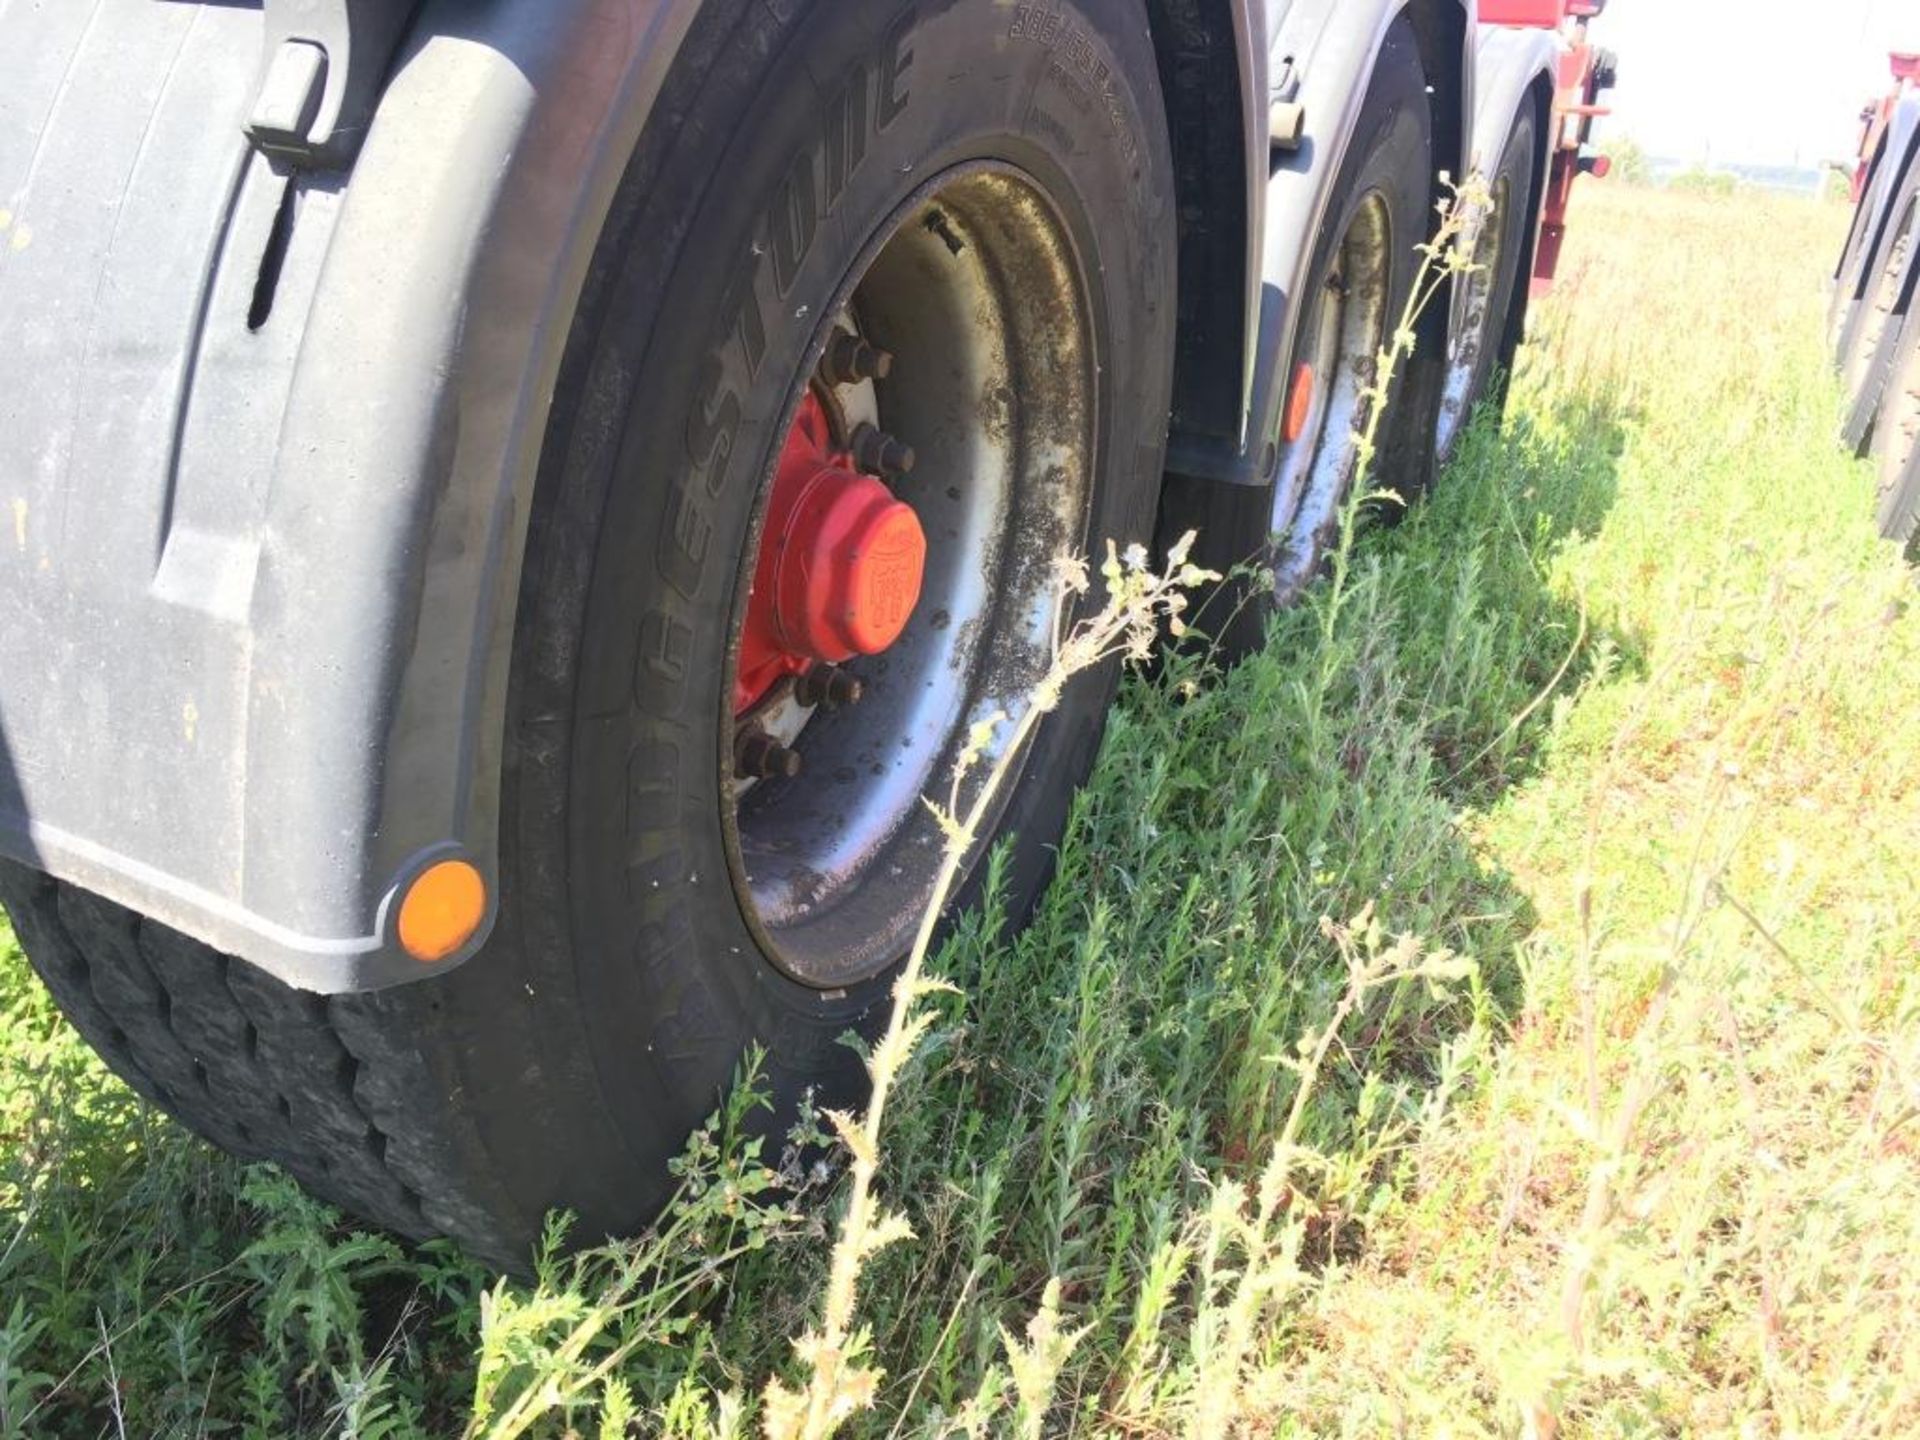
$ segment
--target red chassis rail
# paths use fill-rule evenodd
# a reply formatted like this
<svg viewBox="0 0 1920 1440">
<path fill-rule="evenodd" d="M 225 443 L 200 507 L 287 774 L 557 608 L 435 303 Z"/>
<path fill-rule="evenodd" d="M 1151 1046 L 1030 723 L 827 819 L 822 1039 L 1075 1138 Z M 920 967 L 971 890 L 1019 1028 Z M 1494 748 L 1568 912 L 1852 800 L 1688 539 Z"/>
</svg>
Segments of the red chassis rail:
<svg viewBox="0 0 1920 1440">
<path fill-rule="evenodd" d="M 1595 120 L 1611 113 L 1599 103 L 1601 94 L 1615 83 L 1615 61 L 1612 53 L 1588 43 L 1588 23 L 1603 11 L 1605 0 L 1479 0 L 1478 17 L 1483 25 L 1550 29 L 1560 33 L 1564 42 L 1553 104 L 1550 165 L 1537 246 L 1532 289 L 1536 296 L 1551 288 L 1563 242 L 1574 182 L 1584 172 L 1603 178 L 1610 167 L 1606 158 L 1584 154 Z"/>
</svg>

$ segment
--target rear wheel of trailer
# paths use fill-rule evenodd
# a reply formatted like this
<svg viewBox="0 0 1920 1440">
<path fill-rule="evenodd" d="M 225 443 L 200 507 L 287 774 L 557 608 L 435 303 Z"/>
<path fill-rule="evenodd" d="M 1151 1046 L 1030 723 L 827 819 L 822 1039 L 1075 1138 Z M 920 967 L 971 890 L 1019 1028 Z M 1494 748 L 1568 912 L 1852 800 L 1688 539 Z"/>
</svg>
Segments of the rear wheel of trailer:
<svg viewBox="0 0 1920 1440">
<path fill-rule="evenodd" d="M 1199 609 L 1198 622 L 1231 657 L 1257 649 L 1271 611 L 1292 601 L 1322 571 L 1361 470 L 1355 435 L 1372 427 L 1379 442 L 1368 484 L 1411 499 L 1424 490 L 1432 472 L 1441 364 L 1429 340 L 1404 360 L 1378 416 L 1372 396 L 1380 378 L 1378 358 L 1403 320 L 1434 216 L 1433 120 L 1429 83 L 1413 29 L 1403 18 L 1389 31 L 1315 242 L 1267 484 L 1231 486 L 1171 479 L 1164 504 L 1163 536 L 1197 530 L 1197 555 L 1208 567 L 1231 577 Z"/>
</svg>

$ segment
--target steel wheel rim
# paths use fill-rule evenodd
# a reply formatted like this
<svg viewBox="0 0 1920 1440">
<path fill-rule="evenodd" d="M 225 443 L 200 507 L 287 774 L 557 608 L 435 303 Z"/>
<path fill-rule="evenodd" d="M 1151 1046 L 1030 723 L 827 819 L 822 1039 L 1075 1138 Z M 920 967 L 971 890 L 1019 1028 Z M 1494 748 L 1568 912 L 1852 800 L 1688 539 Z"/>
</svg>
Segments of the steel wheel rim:
<svg viewBox="0 0 1920 1440">
<path fill-rule="evenodd" d="M 1312 366 L 1313 398 L 1299 439 L 1282 447 L 1276 476 L 1272 516 L 1274 585 L 1281 599 L 1288 598 L 1312 577 L 1324 539 L 1336 525 L 1359 465 L 1357 438 L 1371 420 L 1371 392 L 1378 375 L 1378 360 L 1388 334 L 1392 223 L 1386 200 L 1376 193 L 1365 198 L 1338 244 L 1332 266 L 1303 329 L 1302 355 Z"/>
<path fill-rule="evenodd" d="M 878 655 L 856 657 L 841 667 L 865 686 L 860 703 L 832 710 L 822 705 L 781 722 L 803 764 L 799 775 L 743 782 L 732 777 L 735 742 L 746 717 L 722 716 L 723 813 L 732 883 L 765 958 L 794 980 L 830 991 L 873 978 L 902 957 L 926 905 L 942 855 L 943 835 L 922 796 L 946 797 L 953 760 L 975 723 L 1016 706 L 1047 665 L 1064 602 L 1055 584 L 1055 557 L 1085 549 L 1093 489 L 1097 354 L 1085 272 L 1060 214 L 1030 173 L 986 160 L 949 170 L 920 187 L 874 232 L 815 336 L 813 356 L 848 317 L 895 358 L 891 374 L 872 388 L 874 419 L 916 449 L 914 468 L 891 484 L 922 520 L 929 555 L 919 602 L 898 641 Z M 770 460 L 736 603 L 727 692 L 731 692 L 773 473 Z M 794 383 L 790 410 L 800 410 L 812 365 Z"/>
</svg>

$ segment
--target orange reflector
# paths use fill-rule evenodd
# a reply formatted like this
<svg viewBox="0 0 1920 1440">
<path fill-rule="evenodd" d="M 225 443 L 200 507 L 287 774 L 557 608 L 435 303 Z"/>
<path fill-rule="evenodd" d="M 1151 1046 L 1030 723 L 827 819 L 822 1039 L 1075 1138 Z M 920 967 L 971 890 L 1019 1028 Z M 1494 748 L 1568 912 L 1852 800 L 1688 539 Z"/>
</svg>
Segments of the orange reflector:
<svg viewBox="0 0 1920 1440">
<path fill-rule="evenodd" d="M 1296 367 L 1287 404 L 1283 433 L 1286 443 L 1292 444 L 1298 441 L 1304 433 L 1313 406 L 1315 375 L 1311 364 L 1303 362 Z"/>
<path fill-rule="evenodd" d="M 484 880 L 472 864 L 463 860 L 444 860 L 429 867 L 412 882 L 400 906 L 397 935 L 403 948 L 414 959 L 428 964 L 442 960 L 460 950 L 475 934 L 486 916 L 487 898 Z"/>
</svg>

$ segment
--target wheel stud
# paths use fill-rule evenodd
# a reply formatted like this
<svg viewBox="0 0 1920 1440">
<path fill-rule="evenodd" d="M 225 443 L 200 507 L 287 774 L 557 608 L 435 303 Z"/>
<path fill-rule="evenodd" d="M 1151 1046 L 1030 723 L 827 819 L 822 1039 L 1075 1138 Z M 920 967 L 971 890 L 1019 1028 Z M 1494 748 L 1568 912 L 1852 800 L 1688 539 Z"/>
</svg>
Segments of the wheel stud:
<svg viewBox="0 0 1920 1440">
<path fill-rule="evenodd" d="M 886 378 L 890 375 L 894 358 L 891 353 L 870 344 L 860 336 L 843 331 L 837 331 L 826 347 L 819 365 L 819 376 L 830 385 L 851 384 Z"/>
<path fill-rule="evenodd" d="M 821 706 L 834 710 L 859 703 L 864 693 L 863 682 L 840 667 L 821 664 L 809 670 L 796 681 L 794 695 L 799 704 L 810 707 Z"/>
<path fill-rule="evenodd" d="M 799 753 L 779 743 L 755 725 L 741 732 L 735 741 L 735 777 L 741 779 L 795 778 L 802 770 L 802 758 Z"/>
<path fill-rule="evenodd" d="M 863 422 L 855 427 L 850 438 L 850 450 L 856 464 L 864 472 L 885 478 L 891 478 L 906 474 L 913 469 L 916 458 L 914 450 L 871 424 Z"/>
</svg>

